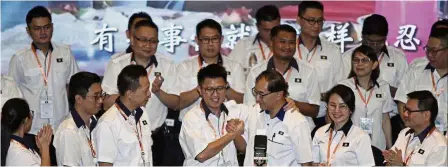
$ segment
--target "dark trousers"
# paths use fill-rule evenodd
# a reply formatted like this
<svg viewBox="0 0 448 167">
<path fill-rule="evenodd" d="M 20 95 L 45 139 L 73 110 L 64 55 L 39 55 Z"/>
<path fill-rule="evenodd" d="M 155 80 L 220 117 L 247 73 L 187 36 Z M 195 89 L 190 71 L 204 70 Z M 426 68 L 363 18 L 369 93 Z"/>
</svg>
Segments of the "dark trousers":
<svg viewBox="0 0 448 167">
<path fill-rule="evenodd" d="M 36 144 L 36 140 L 35 139 L 36 135 L 30 134 L 25 134 L 24 138 L 25 142 L 30 143 L 31 147 L 37 151 L 39 153 L 40 153 L 39 149 Z M 57 166 L 56 153 L 54 145 L 53 147 L 54 136 L 52 136 L 52 139 L 50 147 L 50 155 L 51 165 L 53 166 Z"/>
</svg>

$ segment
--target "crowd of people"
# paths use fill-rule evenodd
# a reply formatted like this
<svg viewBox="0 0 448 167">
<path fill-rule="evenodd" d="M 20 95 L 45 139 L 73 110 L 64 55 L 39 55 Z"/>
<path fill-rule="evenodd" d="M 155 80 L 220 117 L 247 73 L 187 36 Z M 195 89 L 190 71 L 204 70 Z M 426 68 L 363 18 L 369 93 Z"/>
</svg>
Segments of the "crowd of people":
<svg viewBox="0 0 448 167">
<path fill-rule="evenodd" d="M 196 25 L 196 39 L 200 53 L 177 64 L 168 57 L 158 53 L 158 27 L 145 12 L 134 13 L 129 19 L 126 35 L 130 40 L 130 46 L 124 51 L 111 56 L 102 78 L 94 73 L 80 71 L 69 46 L 52 42 L 53 25 L 51 15 L 45 7 L 37 6 L 30 10 L 26 17 L 26 31 L 33 41 L 30 46 L 16 52 L 11 58 L 7 75 L 1 77 L 2 90 L 1 95 L 2 165 L 13 166 L 162 166 L 173 165 L 196 166 L 348 166 L 447 166 L 448 68 L 448 20 L 440 20 L 432 25 L 430 34 L 424 48 L 426 55 L 409 63 L 401 50 L 387 45 L 388 23 L 384 16 L 372 14 L 363 21 L 362 34 L 362 44 L 341 54 L 339 47 L 319 36 L 324 22 L 324 7 L 319 1 L 303 1 L 298 6 L 297 22 L 300 26 L 300 34 L 290 25 L 282 25 L 278 8 L 274 5 L 262 6 L 255 15 L 258 32 L 256 36 L 240 40 L 228 57 L 220 54 L 223 35 L 221 24 L 212 19 L 205 19 Z M 173 145 L 166 140 L 167 133 L 172 134 L 178 145 Z M 179 131 L 169 131 L 174 127 L 179 127 Z M 177 113 L 178 117 L 170 117 L 171 113 Z M 177 149 L 183 156 L 178 158 Z"/>
</svg>

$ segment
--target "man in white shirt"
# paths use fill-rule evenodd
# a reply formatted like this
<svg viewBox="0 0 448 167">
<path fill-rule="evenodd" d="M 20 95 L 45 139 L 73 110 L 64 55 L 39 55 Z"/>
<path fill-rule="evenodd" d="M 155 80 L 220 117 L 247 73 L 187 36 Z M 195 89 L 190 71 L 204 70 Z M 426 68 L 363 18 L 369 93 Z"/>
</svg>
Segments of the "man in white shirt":
<svg viewBox="0 0 448 167">
<path fill-rule="evenodd" d="M 0 92 L 1 96 L 1 101 L 0 108 L 2 108 L 5 102 L 13 98 L 22 98 L 23 96 L 20 90 L 14 80 L 10 77 L 5 75 L 1 75 L 1 88 Z M 0 117 L 1 119 L 1 115 Z"/>
<path fill-rule="evenodd" d="M 247 120 L 247 107 L 241 104 L 237 104 L 233 101 L 224 102 L 226 98 L 226 92 L 229 88 L 227 80 L 227 71 L 220 65 L 216 64 L 212 64 L 199 70 L 197 77 L 197 81 L 199 85 L 198 91 L 202 98 L 201 103 L 194 106 L 191 110 L 187 112 L 184 119 L 179 137 L 179 141 L 185 156 L 184 166 L 238 166 L 237 151 L 241 152 L 245 152 L 247 135 L 245 128 L 245 123 Z M 227 128 L 228 124 L 232 124 L 232 128 Z"/>
<path fill-rule="evenodd" d="M 290 98 L 294 100 L 296 105 L 301 113 L 307 117 L 311 130 L 314 126 L 313 120 L 309 117 L 315 117 L 318 113 L 320 101 L 320 92 L 317 73 L 314 67 L 311 64 L 292 58 L 296 50 L 296 30 L 292 27 L 288 25 L 280 25 L 273 28 L 271 32 L 271 47 L 274 55 L 267 61 L 259 64 L 253 67 L 248 75 L 246 83 L 246 92 L 244 98 L 244 103 L 250 106 L 256 104 L 256 100 L 252 93 L 252 89 L 255 85 L 255 79 L 259 74 L 268 69 L 273 69 L 279 71 L 284 77 L 289 86 L 288 90 L 290 93 Z"/>
<path fill-rule="evenodd" d="M 233 100 L 238 103 L 242 103 L 243 99 L 245 77 L 243 69 L 241 65 L 227 57 L 220 54 L 221 44 L 223 39 L 222 32 L 222 28 L 220 24 L 214 20 L 210 19 L 206 19 L 197 24 L 196 29 L 196 40 L 199 46 L 199 55 L 189 58 L 178 65 L 177 73 L 182 81 L 182 93 L 180 93 L 180 106 L 181 112 L 179 118 L 180 121 L 189 109 L 190 109 L 195 105 L 200 103 L 200 95 L 198 91 L 199 86 L 197 82 L 197 72 L 202 68 L 212 64 L 218 64 L 226 68 L 227 74 L 227 80 L 229 84 L 229 89 L 226 90 L 225 96 L 227 100 Z"/>
<path fill-rule="evenodd" d="M 107 65 L 102 85 L 105 92 L 110 95 L 105 100 L 109 103 L 116 100 L 118 96 L 117 81 L 118 73 L 125 67 L 130 64 L 136 64 L 145 67 L 149 79 L 153 84 L 149 87 L 154 98 L 151 98 L 146 105 L 145 103 L 147 114 L 150 119 L 153 141 L 154 141 L 153 152 L 158 152 L 158 154 L 154 154 L 155 165 L 161 165 L 159 160 L 163 160 L 163 157 L 158 157 L 163 155 L 164 141 L 163 129 L 166 125 L 165 123 L 168 112 L 168 108 L 177 109 L 179 102 L 179 93 L 180 91 L 176 85 L 177 83 L 176 68 L 174 62 L 163 55 L 156 53 L 158 42 L 158 28 L 156 24 L 148 20 L 142 20 L 135 24 L 133 33 L 131 37 L 131 44 L 133 52 L 122 55 L 111 59 Z"/>
<path fill-rule="evenodd" d="M 149 88 L 150 84 L 147 75 L 146 69 L 140 65 L 128 65 L 119 73 L 117 81 L 117 85 L 120 95 L 117 99 L 115 104 L 100 118 L 97 124 L 97 128 L 93 132 L 93 136 L 97 154 L 97 158 L 100 166 L 152 166 L 152 153 L 151 148 L 152 144 L 151 133 L 151 123 L 145 108 L 140 106 L 146 105 L 151 95 Z"/>
<path fill-rule="evenodd" d="M 24 97 L 30 105 L 30 109 L 36 112 L 32 124 L 30 134 L 35 135 L 44 125 L 49 124 L 56 129 L 69 113 L 65 111 L 69 110 L 66 87 L 71 76 L 79 71 L 79 69 L 69 47 L 65 45 L 56 44 L 51 41 L 53 30 L 53 25 L 51 15 L 45 7 L 41 6 L 36 6 L 27 13 L 26 20 L 27 25 L 26 30 L 33 41 L 30 47 L 25 48 L 15 53 L 10 60 L 8 75 L 14 79 L 21 91 Z M 56 165 L 55 157 L 52 153 L 52 164 Z M 34 136 L 30 136 L 30 140 L 34 140 Z"/>
<path fill-rule="evenodd" d="M 336 83 L 345 78 L 343 76 L 342 59 L 340 49 L 336 44 L 329 42 L 324 38 L 320 38 L 319 35 L 321 33 L 324 20 L 324 7 L 322 3 L 317 1 L 302 1 L 298 7 L 298 11 L 297 24 L 300 25 L 300 34 L 297 38 L 297 49 L 294 57 L 302 61 L 311 64 L 316 69 L 320 92 L 319 91 L 321 97 L 319 111 L 316 115 L 310 116 L 313 118 L 317 128 L 318 128 L 326 124 L 325 120 L 326 110 L 326 104 L 323 100 L 325 93 L 331 89 Z"/>
<path fill-rule="evenodd" d="M 242 65 L 246 74 L 250 71 L 250 68 L 257 64 L 269 59 L 273 54 L 270 50 L 270 32 L 272 28 L 280 24 L 280 14 L 278 8 L 274 5 L 266 5 L 257 10 L 255 15 L 256 19 L 256 24 L 258 32 L 254 37 L 245 38 L 239 41 L 228 57 L 234 60 Z"/>
<path fill-rule="evenodd" d="M 426 91 L 417 91 L 406 94 L 409 98 L 404 109 L 403 118 L 406 128 L 401 131 L 398 138 L 393 147 L 390 150 L 382 151 L 387 165 L 394 166 L 447 166 L 447 140 L 439 130 L 435 128 L 435 121 L 438 114 L 437 99 L 433 96 L 432 92 Z"/>
<path fill-rule="evenodd" d="M 101 84 L 101 80 L 99 76 L 93 73 L 87 72 L 79 72 L 71 77 L 68 89 L 69 96 L 68 97 L 70 105 L 70 114 L 61 124 L 56 131 L 53 145 L 56 149 L 57 161 L 60 166 L 97 166 L 95 144 L 92 140 L 92 131 L 95 127 L 97 123 L 97 119 L 94 115 L 101 109 L 103 100 L 105 93 L 102 92 Z"/>
<path fill-rule="evenodd" d="M 438 102 L 439 110 L 435 123 L 436 128 L 443 132 L 443 133 L 447 131 L 448 97 L 448 55 L 448 31 L 444 28 L 438 28 L 431 32 L 427 45 L 425 46 L 426 56 L 430 62 L 423 68 L 418 67 L 416 68 L 410 68 L 404 77 L 396 93 L 395 100 L 399 101 L 399 112 L 403 120 L 403 106 L 408 100 L 406 94 L 415 91 L 426 90 L 432 92 Z"/>
<path fill-rule="evenodd" d="M 256 79 L 256 85 L 252 88 L 252 92 L 260 106 L 261 111 L 251 111 L 249 114 L 249 125 L 245 125 L 249 127 L 249 138 L 246 150 L 245 166 L 254 166 L 255 164 L 254 150 L 256 135 L 265 136 L 265 141 L 267 144 L 266 151 L 267 163 L 264 165 L 273 166 L 294 166 L 301 165 L 310 166 L 312 161 L 311 142 L 311 134 L 308 123 L 304 116 L 298 112 L 289 112 L 284 110 L 284 106 L 287 104 L 286 99 L 288 95 L 288 84 L 280 73 L 272 69 L 262 72 Z M 260 166 L 264 164 L 256 164 Z"/>
</svg>

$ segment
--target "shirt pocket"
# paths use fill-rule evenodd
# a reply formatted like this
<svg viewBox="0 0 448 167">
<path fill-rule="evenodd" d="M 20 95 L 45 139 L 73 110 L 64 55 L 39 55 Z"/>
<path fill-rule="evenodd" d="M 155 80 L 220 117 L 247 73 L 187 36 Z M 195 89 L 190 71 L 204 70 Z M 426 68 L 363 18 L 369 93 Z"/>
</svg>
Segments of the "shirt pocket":
<svg viewBox="0 0 448 167">
<path fill-rule="evenodd" d="M 323 81 L 327 81 L 328 79 L 329 78 L 325 76 L 329 76 L 330 71 L 332 63 L 331 63 L 327 60 L 319 60 L 321 61 L 316 61 L 315 66 L 315 68 L 319 77 L 319 80 Z"/>
<path fill-rule="evenodd" d="M 52 82 L 57 85 L 61 85 L 65 86 L 67 84 L 68 72 L 68 67 L 69 69 L 67 62 L 54 62 L 54 68 L 50 69 L 55 71 L 54 72 L 55 75 L 53 79 L 56 82 Z"/>
<path fill-rule="evenodd" d="M 397 80 L 396 75 L 396 68 L 394 67 L 390 67 L 386 66 L 386 67 L 379 69 L 381 70 L 380 73 L 382 79 L 392 85 L 396 84 L 395 83 L 396 78 Z"/>
<path fill-rule="evenodd" d="M 32 68 L 30 69 L 29 69 L 24 72 L 25 78 L 25 85 L 30 88 L 33 89 L 33 88 L 37 88 L 41 86 L 40 81 L 41 80 L 43 80 L 43 75 L 42 77 L 41 69 L 37 68 Z"/>
<path fill-rule="evenodd" d="M 119 140 L 118 145 L 119 154 L 122 155 L 119 157 L 128 157 L 136 155 L 135 152 L 136 150 L 140 150 L 138 140 L 135 135 L 134 133 L 130 133 L 122 135 L 121 134 L 121 139 Z"/>
<path fill-rule="evenodd" d="M 277 133 L 274 135 L 276 136 L 269 139 L 271 147 L 269 148 L 273 151 L 272 152 L 271 156 L 275 157 L 275 159 L 279 159 L 282 157 L 283 157 L 287 156 L 289 151 L 293 151 L 291 149 L 293 148 L 290 139 L 289 135 L 283 134 L 285 135 L 279 135 L 281 134 Z M 268 152 L 270 152 L 269 150 L 268 148 Z"/>
<path fill-rule="evenodd" d="M 303 83 L 303 79 L 297 78 L 295 78 L 294 81 L 289 83 L 290 88 L 288 89 L 289 93 L 292 98 L 293 99 L 297 101 L 306 101 L 306 92 L 305 83 Z M 299 81 L 300 79 L 300 83 Z"/>
</svg>

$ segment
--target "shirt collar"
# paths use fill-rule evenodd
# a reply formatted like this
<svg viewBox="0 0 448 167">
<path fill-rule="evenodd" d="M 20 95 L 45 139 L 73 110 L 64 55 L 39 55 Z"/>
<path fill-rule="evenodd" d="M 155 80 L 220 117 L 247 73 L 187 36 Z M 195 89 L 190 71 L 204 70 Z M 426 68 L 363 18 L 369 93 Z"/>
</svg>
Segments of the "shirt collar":
<svg viewBox="0 0 448 167">
<path fill-rule="evenodd" d="M 252 45 L 255 45 L 256 42 L 260 40 L 260 38 L 259 33 L 257 33 L 252 43 Z"/>
<path fill-rule="evenodd" d="M 154 55 L 150 57 L 150 60 L 148 64 L 145 68 L 146 69 L 150 67 L 150 66 L 154 64 L 156 68 L 158 66 L 158 62 L 155 55 Z M 135 59 L 133 54 L 132 52 L 131 58 L 131 62 L 135 62 Z"/>
<path fill-rule="evenodd" d="M 434 72 L 436 70 L 429 62 L 424 69 L 425 70 L 431 70 L 429 71 Z M 448 75 L 448 73 L 440 77 L 441 78 L 447 77 Z"/>
<path fill-rule="evenodd" d="M 284 119 L 284 118 L 286 111 L 284 110 L 284 106 L 288 104 L 286 102 L 280 109 L 275 116 L 276 117 L 280 120 L 283 121 Z M 265 113 L 268 114 L 270 114 L 270 111 L 268 110 L 264 110 Z M 263 110 L 262 109 L 261 113 L 263 111 Z"/>
<path fill-rule="evenodd" d="M 367 91 L 373 88 L 374 88 L 374 86 L 377 86 L 379 88 L 380 87 L 378 82 L 375 80 L 371 81 L 373 82 L 373 86 L 371 87 L 368 88 Z M 355 85 L 358 86 L 359 85 L 360 87 L 358 79 L 356 78 L 358 77 L 353 77 L 354 79 Z"/>
<path fill-rule="evenodd" d="M 341 128 L 336 131 L 343 131 L 343 133 L 347 136 L 349 131 L 351 128 L 353 124 L 350 118 Z M 335 123 L 334 125 L 333 121 L 327 130 L 326 132 L 326 134 L 329 130 L 334 129 Z"/>
<path fill-rule="evenodd" d="M 129 45 L 127 49 L 124 51 L 127 53 L 132 53 L 133 51 L 132 47 Z"/>
<path fill-rule="evenodd" d="M 218 58 L 217 64 L 221 65 L 222 66 L 223 65 L 223 61 L 221 53 L 220 55 L 219 53 Z M 204 60 L 200 54 L 197 56 L 199 56 L 200 62 L 204 62 Z"/>
<path fill-rule="evenodd" d="M 293 67 L 294 68 L 298 71 L 299 71 L 299 69 L 297 61 L 296 61 L 293 57 L 290 61 L 289 65 L 285 72 L 289 70 L 289 68 Z M 268 62 L 267 66 L 267 70 L 274 69 L 275 71 L 275 67 L 273 57 L 271 57 Z"/>
<path fill-rule="evenodd" d="M 208 116 L 212 113 L 210 109 L 209 109 L 205 103 L 205 101 L 203 100 L 201 100 L 201 104 L 200 104 L 202 107 L 205 113 L 205 117 L 207 121 L 208 120 Z M 221 112 L 226 112 L 224 113 L 228 115 L 229 112 L 227 108 L 224 104 L 221 104 L 220 108 Z"/>
<path fill-rule="evenodd" d="M 420 134 L 416 135 L 419 139 L 421 144 L 422 143 L 423 143 L 424 140 L 433 127 L 435 126 L 433 124 L 429 125 L 425 130 L 423 130 Z M 406 135 L 416 132 L 412 129 L 410 129 L 404 134 Z"/>
<path fill-rule="evenodd" d="M 390 57 L 388 50 L 386 45 L 385 44 L 381 50 L 381 53 L 383 53 L 389 57 Z"/>
<path fill-rule="evenodd" d="M 49 51 L 51 51 L 51 53 L 54 49 L 51 42 L 50 41 L 49 47 Z M 32 47 L 35 49 L 39 49 L 40 50 L 34 42 L 32 42 Z"/>
<path fill-rule="evenodd" d="M 86 127 L 84 122 L 77 111 L 75 110 L 77 109 L 72 108 L 71 112 L 70 112 L 75 123 L 77 127 L 77 128 Z M 95 127 L 97 123 L 97 118 L 96 120 L 95 116 L 93 116 L 89 119 L 91 120 L 90 129 L 88 130 L 92 131 Z"/>
<path fill-rule="evenodd" d="M 118 97 L 116 101 L 116 103 L 121 110 L 129 117 L 131 115 L 131 111 L 122 103 L 119 97 Z M 140 121 L 139 120 L 141 117 L 143 113 L 143 111 L 139 106 L 136 110 L 135 108 L 135 117 L 136 123 Z"/>
<path fill-rule="evenodd" d="M 311 50 L 312 50 L 319 45 L 320 46 L 321 46 L 320 50 L 322 50 L 322 44 L 320 38 L 321 37 L 318 37 L 315 44 Z M 300 35 L 299 35 L 298 39 L 298 43 L 303 45 L 303 42 L 301 41 L 303 41 Z"/>
<path fill-rule="evenodd" d="M 33 148 L 32 146 L 31 148 L 31 143 L 26 142 L 26 140 L 25 140 L 21 137 L 15 135 L 11 135 L 10 137 L 11 139 L 16 141 L 21 144 L 28 149 L 35 151 Z"/>
</svg>

